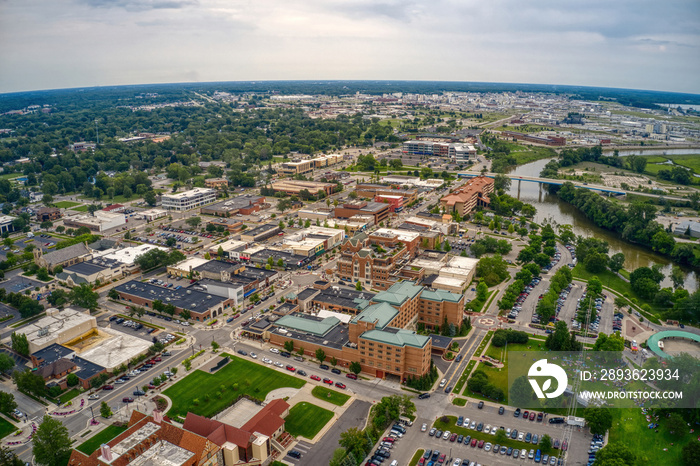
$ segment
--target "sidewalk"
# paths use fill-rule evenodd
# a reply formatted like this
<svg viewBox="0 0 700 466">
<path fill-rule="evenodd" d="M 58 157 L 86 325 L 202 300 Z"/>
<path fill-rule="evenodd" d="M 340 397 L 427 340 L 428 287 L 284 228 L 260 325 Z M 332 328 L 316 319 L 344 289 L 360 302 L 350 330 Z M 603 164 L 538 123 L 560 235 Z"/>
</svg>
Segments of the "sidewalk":
<svg viewBox="0 0 700 466">
<path fill-rule="evenodd" d="M 30 442 L 34 434 L 38 428 L 38 424 L 32 421 L 22 421 L 18 423 L 12 419 L 0 413 L 0 417 L 12 422 L 12 423 L 17 429 L 14 434 L 9 434 L 3 438 L 0 444 L 1 447 L 17 448 Z"/>
</svg>

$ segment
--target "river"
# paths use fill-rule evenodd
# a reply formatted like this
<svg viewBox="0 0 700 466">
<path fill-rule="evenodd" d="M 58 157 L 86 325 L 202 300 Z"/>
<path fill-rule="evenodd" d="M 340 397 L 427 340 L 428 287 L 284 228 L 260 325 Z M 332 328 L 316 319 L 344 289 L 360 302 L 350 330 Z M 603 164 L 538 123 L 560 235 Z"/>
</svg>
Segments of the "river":
<svg viewBox="0 0 700 466">
<path fill-rule="evenodd" d="M 671 260 L 648 249 L 625 242 L 615 233 L 605 230 L 595 225 L 573 206 L 560 200 L 556 195 L 549 194 L 542 184 L 531 182 L 523 182 L 512 181 L 509 194 L 536 207 L 537 212 L 534 220 L 539 223 L 548 219 L 554 226 L 566 224 L 572 225 L 574 234 L 586 237 L 595 237 L 607 241 L 610 246 L 610 255 L 622 252 L 625 256 L 624 268 L 631 271 L 642 266 L 663 265 L 662 270 L 666 278 L 661 283 L 661 287 L 671 287 L 672 283 L 669 277 L 673 264 Z M 544 159 L 515 167 L 509 171 L 509 175 L 538 177 L 541 170 L 551 159 Z M 699 286 L 697 273 L 689 269 L 684 269 L 686 276 L 684 288 L 692 293 L 697 290 Z"/>
</svg>

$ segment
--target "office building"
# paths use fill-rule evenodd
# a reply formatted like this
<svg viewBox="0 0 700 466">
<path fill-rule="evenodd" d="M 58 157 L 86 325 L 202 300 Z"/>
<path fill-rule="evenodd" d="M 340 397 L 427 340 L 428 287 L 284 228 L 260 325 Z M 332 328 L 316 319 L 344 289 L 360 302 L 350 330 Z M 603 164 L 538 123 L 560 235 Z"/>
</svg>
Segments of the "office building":
<svg viewBox="0 0 700 466">
<path fill-rule="evenodd" d="M 283 192 L 290 195 L 298 195 L 303 191 L 307 191 L 312 195 L 316 196 L 319 191 L 321 191 L 327 196 L 333 193 L 337 185 L 333 183 L 285 179 L 273 181 L 270 186 L 275 192 Z"/>
<path fill-rule="evenodd" d="M 228 188 L 228 180 L 225 178 L 206 178 L 205 181 L 205 187 L 215 189 L 222 190 Z"/>
<path fill-rule="evenodd" d="M 477 176 L 468 181 L 468 182 L 449 194 L 441 198 L 440 202 L 446 213 L 449 214 L 456 212 L 463 217 L 468 216 L 478 206 L 486 207 L 490 205 L 490 201 L 488 194 L 492 193 L 494 189 L 494 180 L 484 176 Z"/>
<path fill-rule="evenodd" d="M 63 222 L 66 227 L 77 228 L 85 227 L 94 232 L 103 232 L 115 228 L 120 227 L 126 224 L 126 219 L 124 213 L 112 212 L 101 210 L 93 213 L 93 215 L 87 214 L 80 214 L 64 218 Z"/>
<path fill-rule="evenodd" d="M 357 216 L 370 216 L 373 218 L 374 224 L 379 224 L 388 218 L 390 213 L 390 208 L 388 204 L 377 202 L 354 201 L 335 207 L 334 216 L 341 219 L 348 219 Z"/>
<path fill-rule="evenodd" d="M 191 190 L 174 194 L 162 194 L 162 207 L 168 210 L 185 211 L 206 205 L 215 201 L 217 193 L 216 189 L 206 188 L 195 188 Z"/>
</svg>

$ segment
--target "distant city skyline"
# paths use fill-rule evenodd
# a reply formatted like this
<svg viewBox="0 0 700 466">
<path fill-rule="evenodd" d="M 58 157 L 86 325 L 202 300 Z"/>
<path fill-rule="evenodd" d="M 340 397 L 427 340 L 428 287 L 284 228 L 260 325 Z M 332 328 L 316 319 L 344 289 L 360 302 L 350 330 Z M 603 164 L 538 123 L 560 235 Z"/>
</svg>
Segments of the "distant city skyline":
<svg viewBox="0 0 700 466">
<path fill-rule="evenodd" d="M 700 94 L 700 2 L 684 0 L 654 2 L 649 0 L 587 1 L 501 0 L 497 2 L 466 0 L 302 0 L 295 2 L 280 0 L 249 1 L 231 0 L 58 0 L 52 1 L 0 0 L 0 93 L 45 89 L 156 83 L 267 80 L 399 80 L 466 81 L 574 85 L 656 90 Z"/>
</svg>

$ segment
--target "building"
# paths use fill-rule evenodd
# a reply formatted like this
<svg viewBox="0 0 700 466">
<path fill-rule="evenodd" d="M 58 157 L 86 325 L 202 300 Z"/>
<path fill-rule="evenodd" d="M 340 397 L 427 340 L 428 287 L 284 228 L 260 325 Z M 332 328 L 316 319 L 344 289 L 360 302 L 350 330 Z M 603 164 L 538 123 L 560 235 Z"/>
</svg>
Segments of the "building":
<svg viewBox="0 0 700 466">
<path fill-rule="evenodd" d="M 378 196 L 399 196 L 405 198 L 404 203 L 408 204 L 416 200 L 418 196 L 418 189 L 404 189 L 399 186 L 393 185 L 372 184 L 364 183 L 356 186 L 355 190 L 358 196 L 362 198 L 375 198 Z"/>
<path fill-rule="evenodd" d="M 237 233 L 243 230 L 244 225 L 243 221 L 229 218 L 215 218 L 217 219 L 208 220 L 207 223 L 212 225 L 216 227 L 222 227 L 230 233 Z"/>
<path fill-rule="evenodd" d="M 491 203 L 488 195 L 494 191 L 494 180 L 484 176 L 479 176 L 473 178 L 466 183 L 449 194 L 441 198 L 440 202 L 446 213 L 449 214 L 456 212 L 463 217 L 467 216 L 478 206 L 487 206 Z"/>
<path fill-rule="evenodd" d="M 205 187 L 215 189 L 222 190 L 228 188 L 228 180 L 225 178 L 206 178 L 205 181 Z"/>
<path fill-rule="evenodd" d="M 5 233 L 10 233 L 15 231 L 16 229 L 13 223 L 16 218 L 11 216 L 6 215 L 2 215 L 0 218 L 0 234 Z"/>
<path fill-rule="evenodd" d="M 406 155 L 419 155 L 441 157 L 449 157 L 458 163 L 467 162 L 472 158 L 476 156 L 476 150 L 471 144 L 451 143 L 445 143 L 417 140 L 403 142 L 402 152 Z"/>
<path fill-rule="evenodd" d="M 241 240 L 248 243 L 259 242 L 274 236 L 281 232 L 278 224 L 265 224 L 251 230 L 247 230 L 241 234 Z"/>
<path fill-rule="evenodd" d="M 89 456 L 77 450 L 73 450 L 67 466 L 153 466 L 222 466 L 236 463 L 225 463 L 221 449 L 215 442 L 201 435 L 175 425 L 159 411 L 154 411 L 152 415 L 147 415 L 135 410 L 131 414 L 127 430 L 102 446 Z M 264 448 L 267 444 L 259 441 L 259 448 Z M 263 463 L 248 463 L 257 466 Z"/>
<path fill-rule="evenodd" d="M 227 259 L 241 260 L 240 253 L 248 247 L 248 243 L 238 240 L 228 240 L 223 243 L 217 244 L 213 244 L 209 250 L 210 255 L 213 257 L 221 255 L 220 258 Z"/>
<path fill-rule="evenodd" d="M 81 214 L 63 218 L 63 222 L 66 227 L 80 228 L 85 227 L 94 232 L 103 232 L 115 228 L 120 227 L 126 224 L 126 219 L 124 214 L 117 212 L 112 212 L 101 210 L 93 213 L 93 215 L 87 214 Z"/>
<path fill-rule="evenodd" d="M 167 288 L 133 280 L 114 287 L 119 295 L 119 300 L 152 309 L 154 301 L 159 301 L 164 305 L 174 305 L 177 316 L 186 310 L 190 313 L 192 320 L 202 322 L 221 315 L 234 305 L 233 299 L 213 295 L 189 288 Z"/>
<path fill-rule="evenodd" d="M 62 215 L 60 209 L 52 207 L 43 207 L 37 210 L 36 215 L 37 222 L 54 221 L 60 219 Z"/>
<path fill-rule="evenodd" d="M 202 214 L 224 217 L 228 217 L 239 214 L 244 215 L 249 215 L 264 208 L 265 204 L 265 196 L 260 196 L 247 194 L 238 196 L 206 206 L 201 209 Z"/>
<path fill-rule="evenodd" d="M 693 238 L 700 238 L 700 221 L 685 220 L 675 227 L 673 231 L 675 235 L 685 235 L 689 236 Z"/>
<path fill-rule="evenodd" d="M 168 215 L 167 211 L 162 209 L 150 209 L 142 211 L 137 214 L 142 217 L 146 222 L 151 222 L 159 218 L 164 217 Z"/>
<path fill-rule="evenodd" d="M 62 272 L 55 275 L 57 279 L 64 282 L 70 287 L 81 284 L 107 283 L 113 279 L 122 278 L 127 272 L 127 268 L 124 263 L 114 259 L 105 258 L 104 256 L 99 256 L 70 266 L 64 267 Z"/>
<path fill-rule="evenodd" d="M 319 191 L 323 191 L 326 196 L 332 194 L 336 188 L 336 184 L 323 182 L 296 180 L 290 180 L 285 179 L 273 181 L 270 185 L 273 190 L 277 192 L 283 192 L 290 195 L 298 195 L 303 191 L 308 191 L 310 194 L 315 196 Z"/>
<path fill-rule="evenodd" d="M 388 204 L 390 209 L 390 212 L 394 213 L 401 212 L 403 209 L 405 200 L 403 196 L 397 195 L 376 195 L 373 201 Z"/>
<path fill-rule="evenodd" d="M 77 355 L 73 349 L 55 343 L 46 347 L 31 354 L 30 358 L 37 373 L 42 376 L 48 385 L 56 384 L 65 389 L 68 387 L 66 378 L 69 373 L 75 374 L 78 378 L 80 387 L 87 389 L 91 388 L 90 381 L 98 375 L 106 372 L 106 368 L 81 357 Z"/>
<path fill-rule="evenodd" d="M 549 136 L 545 137 L 538 137 L 533 135 L 510 131 L 501 131 L 501 134 L 503 137 L 512 138 L 538 144 L 542 144 L 550 146 L 566 146 L 566 138 L 560 137 Z"/>
<path fill-rule="evenodd" d="M 17 330 L 17 332 L 26 335 L 29 345 L 29 352 L 34 353 L 53 344 L 63 344 L 75 339 L 89 332 L 97 327 L 96 319 L 89 314 L 69 308 L 60 311 L 54 307 L 46 310 L 46 316 L 32 322 Z"/>
<path fill-rule="evenodd" d="M 445 182 L 443 179 L 435 178 L 423 180 L 419 177 L 400 175 L 390 175 L 382 177 L 382 182 L 391 185 L 397 189 L 403 186 L 415 186 L 416 188 L 437 189 L 443 186 Z"/>
<path fill-rule="evenodd" d="M 135 262 L 136 258 L 150 251 L 157 249 L 164 251 L 170 251 L 166 248 L 149 244 L 141 244 L 136 246 L 116 248 L 112 247 L 100 250 L 100 251 L 93 250 L 94 257 L 106 260 L 114 260 L 124 265 L 124 272 L 134 273 L 138 268 L 138 266 Z"/>
<path fill-rule="evenodd" d="M 334 215 L 332 211 L 324 210 L 316 210 L 302 209 L 298 211 L 298 218 L 305 220 L 319 221 L 322 222 L 332 219 Z"/>
<path fill-rule="evenodd" d="M 204 258 L 196 257 L 190 257 L 175 264 L 168 266 L 166 270 L 169 276 L 174 277 L 194 277 L 195 272 L 196 268 L 200 266 L 209 262 L 209 260 Z"/>
<path fill-rule="evenodd" d="M 348 219 L 357 216 L 370 216 L 373 218 L 374 224 L 379 224 L 388 218 L 390 213 L 390 208 L 388 204 L 377 202 L 355 201 L 335 207 L 334 216 L 341 219 Z"/>
<path fill-rule="evenodd" d="M 74 152 L 84 152 L 88 150 L 90 150 L 94 151 L 96 148 L 96 143 L 84 142 L 77 142 L 69 145 L 69 150 L 73 151 Z"/>
<path fill-rule="evenodd" d="M 162 195 L 162 207 L 167 210 L 185 211 L 209 204 L 216 200 L 217 191 L 209 188 L 195 188 L 191 190 L 174 194 L 166 194 Z"/>
<path fill-rule="evenodd" d="M 245 286 L 239 282 L 228 282 L 206 278 L 198 281 L 198 286 L 202 287 L 207 293 L 221 297 L 233 300 L 235 306 L 241 305 L 246 297 L 245 292 Z"/>
<path fill-rule="evenodd" d="M 282 175 L 301 175 L 313 172 L 313 170 L 326 167 L 332 166 L 343 161 L 343 156 L 340 154 L 332 154 L 318 157 L 311 159 L 281 163 L 278 170 Z"/>
<path fill-rule="evenodd" d="M 76 264 L 88 260 L 93 257 L 93 250 L 88 247 L 85 243 L 77 243 L 77 244 L 60 249 L 44 254 L 42 248 L 36 248 L 32 251 L 34 256 L 35 263 L 40 267 L 46 268 L 52 272 L 56 266 L 64 267 Z"/>
</svg>

